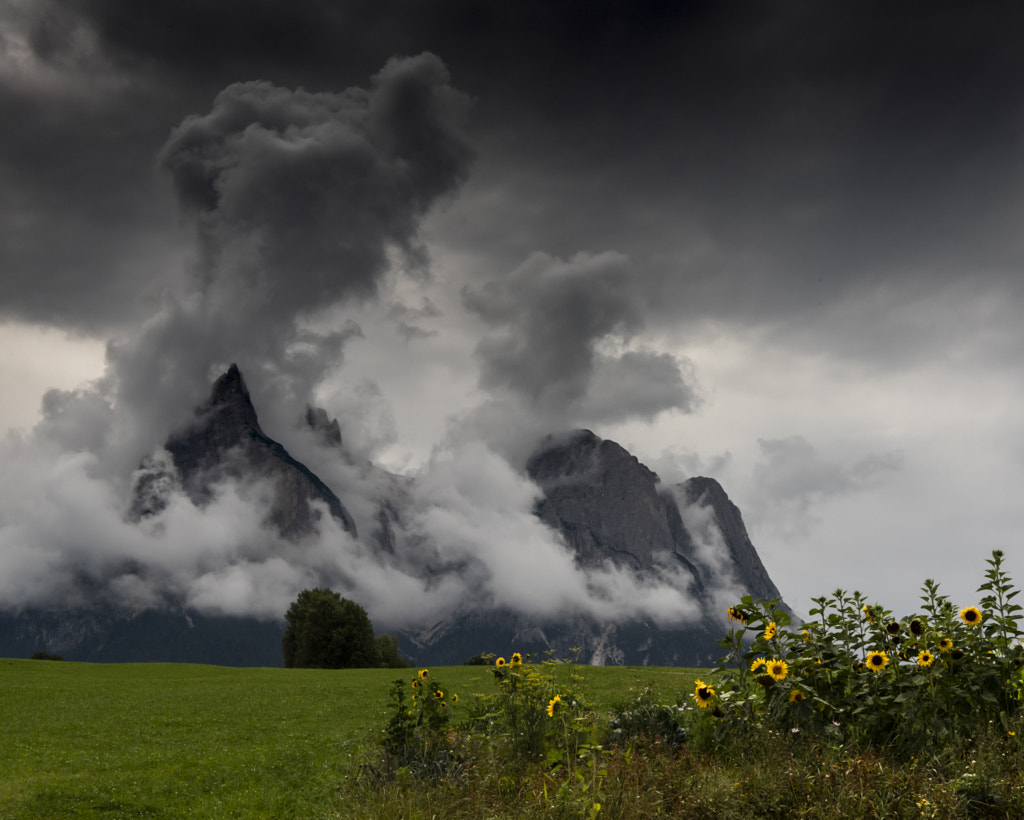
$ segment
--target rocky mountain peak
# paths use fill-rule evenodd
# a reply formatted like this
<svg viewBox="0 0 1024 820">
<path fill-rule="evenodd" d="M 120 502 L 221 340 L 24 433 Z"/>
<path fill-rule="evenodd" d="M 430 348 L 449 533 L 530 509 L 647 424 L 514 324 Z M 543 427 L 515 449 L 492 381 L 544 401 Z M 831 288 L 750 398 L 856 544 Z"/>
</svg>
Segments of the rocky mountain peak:
<svg viewBox="0 0 1024 820">
<path fill-rule="evenodd" d="M 195 504 L 202 506 L 210 502 L 218 485 L 225 481 L 242 482 L 269 481 L 273 489 L 273 498 L 267 520 L 283 537 L 294 538 L 307 534 L 315 528 L 320 515 L 310 504 L 315 501 L 323 502 L 348 533 L 356 535 L 355 522 L 333 491 L 307 467 L 292 457 L 281 444 L 268 437 L 261 428 L 244 379 L 237 365 L 233 365 L 214 382 L 209 399 L 196 409 L 192 422 L 169 437 L 165 445 L 183 489 Z M 142 509 L 160 509 L 150 501 Z M 133 503 L 133 510 L 141 507 L 138 503 Z"/>
<path fill-rule="evenodd" d="M 578 430 L 564 436 L 548 437 L 527 464 L 527 474 L 544 492 L 535 512 L 548 525 L 561 532 L 576 554 L 580 566 L 595 566 L 607 561 L 640 570 L 651 569 L 656 553 L 673 553 L 675 544 L 669 525 L 665 504 L 657 489 L 657 476 L 617 443 L 601 439 L 588 430 Z"/>
</svg>

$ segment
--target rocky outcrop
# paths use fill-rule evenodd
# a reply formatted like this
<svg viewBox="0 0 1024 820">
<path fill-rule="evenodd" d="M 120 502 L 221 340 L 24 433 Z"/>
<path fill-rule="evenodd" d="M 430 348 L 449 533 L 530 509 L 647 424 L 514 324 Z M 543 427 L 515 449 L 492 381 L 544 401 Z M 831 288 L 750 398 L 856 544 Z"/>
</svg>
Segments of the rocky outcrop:
<svg viewBox="0 0 1024 820">
<path fill-rule="evenodd" d="M 170 458 L 161 462 L 159 454 L 145 463 L 136 478 L 130 515 L 137 519 L 161 510 L 161 489 L 176 483 L 198 507 L 210 502 L 218 484 L 227 480 L 247 482 L 262 481 L 271 487 L 271 501 L 265 521 L 285 538 L 298 538 L 313 531 L 321 513 L 310 503 L 320 501 L 351 535 L 357 536 L 355 522 L 335 493 L 309 469 L 290 455 L 283 446 L 263 433 L 242 375 L 236 365 L 232 365 L 215 383 L 209 399 L 196 410 L 191 424 L 171 435 L 163 447 Z M 340 443 L 340 430 L 311 409 L 306 416 L 315 431 Z"/>
</svg>

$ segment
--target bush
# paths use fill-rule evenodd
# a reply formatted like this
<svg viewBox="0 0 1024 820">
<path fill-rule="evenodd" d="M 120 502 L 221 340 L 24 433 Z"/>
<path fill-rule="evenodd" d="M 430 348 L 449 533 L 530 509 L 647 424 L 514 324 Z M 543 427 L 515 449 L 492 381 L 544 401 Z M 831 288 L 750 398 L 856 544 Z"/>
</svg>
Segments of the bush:
<svg viewBox="0 0 1024 820">
<path fill-rule="evenodd" d="M 932 579 L 924 581 L 921 612 L 900 618 L 878 604 L 871 604 L 858 592 L 836 591 L 832 596 L 813 599 L 812 618 L 799 633 L 787 629 L 789 618 L 774 602 L 756 602 L 747 596 L 728 613 L 739 625 L 724 640 L 730 666 L 716 669 L 719 693 L 709 686 L 694 699 L 720 722 L 717 734 L 743 728 L 805 732 L 862 745 L 887 746 L 912 755 L 929 745 L 971 736 L 978 726 L 991 722 L 1012 734 L 1021 707 L 1023 651 L 1017 620 L 1022 608 L 1011 601 L 1018 594 L 1002 567 L 1003 552 L 993 551 L 979 603 L 957 610 Z"/>
<path fill-rule="evenodd" d="M 36 652 L 31 656 L 30 660 L 40 660 L 63 661 L 63 657 L 58 654 L 53 654 L 46 652 Z"/>
</svg>

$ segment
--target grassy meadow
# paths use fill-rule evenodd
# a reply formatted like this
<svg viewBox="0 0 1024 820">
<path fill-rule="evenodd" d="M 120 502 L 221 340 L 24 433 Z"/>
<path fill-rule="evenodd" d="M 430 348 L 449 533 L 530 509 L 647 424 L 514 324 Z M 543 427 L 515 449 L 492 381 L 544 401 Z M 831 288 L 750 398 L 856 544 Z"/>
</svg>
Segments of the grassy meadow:
<svg viewBox="0 0 1024 820">
<path fill-rule="evenodd" d="M 778 604 L 745 597 L 727 611 L 733 625 L 721 643 L 727 655 L 715 670 L 578 666 L 559 662 L 532 663 L 515 653 L 488 666 L 361 670 L 242 669 L 176 664 L 99 665 L 38 660 L 0 660 L 0 818 L 368 818 L 372 820 L 569 820 L 655 820 L 712 820 L 878 818 L 1024 818 L 1024 610 L 998 550 L 992 553 L 975 601 L 953 602 L 926 578 L 919 611 L 900 616 L 853 590 L 813 599 L 808 621 L 794 625 Z"/>
<path fill-rule="evenodd" d="M 95 664 L 10 659 L 0 660 L 0 818 L 324 818 L 365 816 L 378 801 L 354 782 L 359 763 L 373 756 L 388 718 L 388 685 L 397 678 L 415 674 L 415 670 L 327 670 L 245 669 L 179 664 Z M 691 689 L 696 670 L 652 668 L 578 668 L 595 711 L 607 710 L 649 685 L 659 698 L 673 703 Z M 466 666 L 430 670 L 469 703 L 473 692 L 495 688 L 490 667 Z"/>
</svg>

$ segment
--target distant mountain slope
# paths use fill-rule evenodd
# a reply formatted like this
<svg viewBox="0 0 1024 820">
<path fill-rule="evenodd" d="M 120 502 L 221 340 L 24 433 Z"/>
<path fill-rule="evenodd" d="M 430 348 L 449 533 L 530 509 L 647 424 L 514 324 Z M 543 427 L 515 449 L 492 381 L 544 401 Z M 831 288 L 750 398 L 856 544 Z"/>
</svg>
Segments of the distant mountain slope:
<svg viewBox="0 0 1024 820">
<path fill-rule="evenodd" d="M 563 539 L 581 573 L 619 573 L 638 597 L 617 610 L 649 611 L 649 617 L 600 617 L 591 609 L 567 609 L 549 617 L 500 607 L 460 609 L 460 601 L 453 600 L 450 614 L 435 622 L 398 629 L 402 654 L 421 664 L 456 664 L 485 652 L 577 655 L 581 663 L 707 666 L 718 660 L 726 606 L 748 593 L 767 600 L 780 597 L 747 534 L 740 512 L 715 479 L 700 477 L 669 487 L 624 448 L 585 429 L 547 438 L 527 462 L 526 473 L 540 493 L 533 513 Z M 159 517 L 175 493 L 183 493 L 199 508 L 212 502 L 219 482 L 258 483 L 271 488 L 264 524 L 288 542 L 297 542 L 315 532 L 323 508 L 355 539 L 356 524 L 340 498 L 323 480 L 262 432 L 241 372 L 233 365 L 214 383 L 209 399 L 196 409 L 192 422 L 174 433 L 138 473 L 128 518 L 137 522 Z M 0 655 L 25 656 L 37 651 L 56 652 L 69 659 L 101 661 L 188 661 L 235 665 L 281 665 L 282 621 L 206 614 L 186 607 L 167 591 L 161 607 L 131 608 L 97 595 L 93 604 L 55 602 L 29 611 L 0 613 Z M 459 566 L 421 560 L 436 547 L 406 529 L 416 498 L 416 479 L 389 475 L 367 464 L 376 492 L 361 499 L 361 514 L 372 523 L 359 546 L 372 559 L 433 584 L 441 572 L 459 572 Z M 321 410 L 308 409 L 304 421 L 341 460 L 345 458 L 338 423 Z M 655 590 L 669 590 L 688 607 L 687 615 L 659 616 L 656 604 L 641 599 Z M 376 498 L 376 513 L 366 511 L 367 498 Z"/>
</svg>

